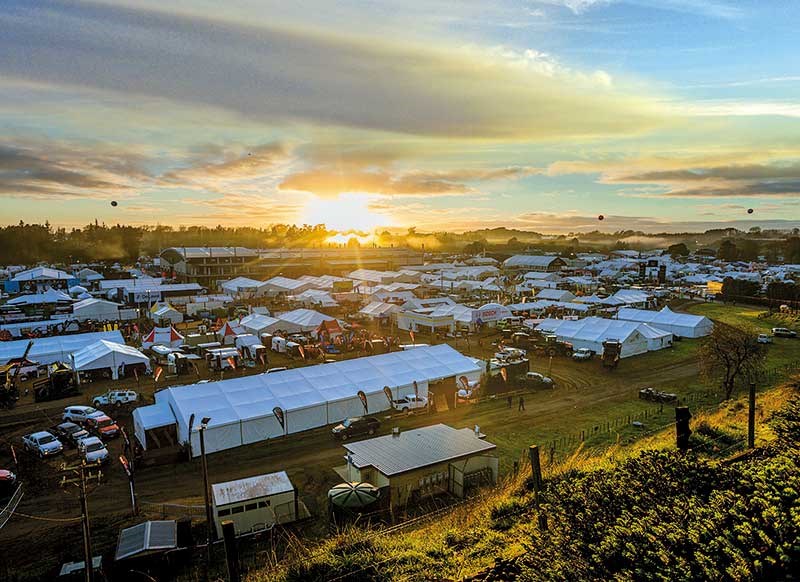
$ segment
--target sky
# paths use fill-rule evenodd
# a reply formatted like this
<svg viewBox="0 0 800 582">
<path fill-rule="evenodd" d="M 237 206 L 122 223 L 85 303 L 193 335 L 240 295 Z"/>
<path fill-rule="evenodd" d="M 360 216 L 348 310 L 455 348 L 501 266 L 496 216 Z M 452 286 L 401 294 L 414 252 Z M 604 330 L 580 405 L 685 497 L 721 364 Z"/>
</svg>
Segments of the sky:
<svg viewBox="0 0 800 582">
<path fill-rule="evenodd" d="M 44 222 L 72 228 L 96 220 L 111 224 L 266 226 L 277 223 L 326 224 L 333 229 L 409 228 L 457 231 L 500 226 L 552 233 L 630 229 L 652 232 L 698 231 L 722 227 L 792 228 L 800 225 L 800 61 L 797 57 L 800 3 L 765 0 L 416 0 L 361 1 L 185 0 L 54 1 L 4 0 L 0 10 L 0 223 Z"/>
</svg>

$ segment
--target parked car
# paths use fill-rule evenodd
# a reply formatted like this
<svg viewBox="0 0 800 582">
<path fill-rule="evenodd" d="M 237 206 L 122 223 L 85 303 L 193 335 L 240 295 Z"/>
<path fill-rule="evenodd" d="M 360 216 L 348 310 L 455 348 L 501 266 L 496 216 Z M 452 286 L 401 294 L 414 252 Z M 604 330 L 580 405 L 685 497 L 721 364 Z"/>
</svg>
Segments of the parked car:
<svg viewBox="0 0 800 582">
<path fill-rule="evenodd" d="M 536 372 L 528 372 L 520 378 L 520 383 L 527 388 L 555 388 L 555 383 L 553 379 Z"/>
<path fill-rule="evenodd" d="M 410 394 L 398 400 L 393 400 L 393 407 L 397 410 L 404 412 L 410 412 L 411 410 L 422 409 L 426 408 L 428 405 L 428 399 L 424 396 L 415 396 L 414 394 Z"/>
<path fill-rule="evenodd" d="M 47 431 L 40 431 L 35 433 L 30 434 L 23 437 L 23 447 L 28 451 L 36 454 L 41 458 L 51 457 L 59 454 L 63 452 L 63 445 L 54 435 Z"/>
<path fill-rule="evenodd" d="M 573 352 L 572 356 L 573 360 L 580 361 L 587 361 L 591 359 L 593 355 L 593 352 L 587 348 L 579 348 Z"/>
<path fill-rule="evenodd" d="M 111 405 L 120 406 L 124 404 L 132 403 L 138 401 L 138 395 L 135 391 L 127 390 L 112 390 L 104 394 L 95 396 L 92 401 L 93 406 L 96 407 Z"/>
<path fill-rule="evenodd" d="M 120 433 L 119 427 L 114 420 L 104 414 L 102 416 L 89 418 L 86 422 L 86 427 L 88 431 L 104 440 L 118 437 Z"/>
<path fill-rule="evenodd" d="M 70 406 L 65 408 L 62 417 L 62 421 L 70 421 L 82 425 L 86 423 L 88 419 L 106 415 L 101 411 L 89 406 L 77 405 L 75 406 Z"/>
<path fill-rule="evenodd" d="M 770 335 L 766 334 L 759 334 L 757 338 L 757 342 L 761 344 L 768 344 L 773 343 L 772 337 Z"/>
<path fill-rule="evenodd" d="M 81 457 L 85 460 L 87 464 L 105 464 L 109 459 L 109 453 L 102 440 L 94 436 L 90 436 L 80 441 L 78 447 L 78 451 Z"/>
<path fill-rule="evenodd" d="M 0 502 L 3 502 L 11 497 L 16 489 L 17 477 L 12 471 L 5 469 L 0 469 Z"/>
<path fill-rule="evenodd" d="M 64 422 L 54 427 L 53 432 L 61 442 L 66 444 L 74 448 L 77 447 L 80 440 L 89 436 L 89 432 L 77 424 L 67 421 L 69 422 Z"/>
<path fill-rule="evenodd" d="M 797 337 L 797 332 L 794 331 L 787 328 L 772 328 L 772 334 L 776 337 L 793 338 Z"/>
<path fill-rule="evenodd" d="M 346 440 L 349 438 L 365 434 L 373 435 L 379 428 L 381 423 L 377 418 L 371 417 L 353 417 L 346 419 L 332 429 L 332 434 L 334 438 L 341 440 Z"/>
<path fill-rule="evenodd" d="M 660 391 L 650 387 L 639 390 L 639 399 L 663 403 L 669 403 L 676 402 L 678 398 L 677 394 Z"/>
</svg>

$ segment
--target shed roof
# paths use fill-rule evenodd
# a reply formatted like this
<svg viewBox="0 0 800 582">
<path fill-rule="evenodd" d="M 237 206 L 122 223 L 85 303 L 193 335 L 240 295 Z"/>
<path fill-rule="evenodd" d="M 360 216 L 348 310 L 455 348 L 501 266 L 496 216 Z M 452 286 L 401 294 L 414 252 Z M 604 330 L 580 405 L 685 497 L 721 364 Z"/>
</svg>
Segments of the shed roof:
<svg viewBox="0 0 800 582">
<path fill-rule="evenodd" d="M 146 552 L 172 549 L 177 547 L 177 525 L 175 521 L 148 521 L 120 531 L 115 559 L 120 560 L 135 556 Z"/>
<path fill-rule="evenodd" d="M 220 506 L 243 502 L 250 500 L 293 491 L 294 487 L 285 471 L 256 476 L 212 485 L 212 493 L 215 505 Z"/>
<path fill-rule="evenodd" d="M 496 449 L 496 445 L 479 438 L 469 429 L 455 429 L 442 423 L 430 426 L 402 432 L 398 435 L 388 435 L 342 445 L 350 454 L 350 463 L 359 468 L 372 466 L 386 476 L 392 476 L 428 466 L 490 451 Z"/>
</svg>

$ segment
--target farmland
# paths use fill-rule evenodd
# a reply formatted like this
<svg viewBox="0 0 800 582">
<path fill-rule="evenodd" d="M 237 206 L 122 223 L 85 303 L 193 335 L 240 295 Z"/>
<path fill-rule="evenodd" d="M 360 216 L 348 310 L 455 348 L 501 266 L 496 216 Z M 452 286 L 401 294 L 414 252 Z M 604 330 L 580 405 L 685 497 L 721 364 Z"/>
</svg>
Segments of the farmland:
<svg viewBox="0 0 800 582">
<path fill-rule="evenodd" d="M 668 424 L 674 418 L 671 409 L 638 400 L 638 389 L 649 386 L 676 393 L 693 407 L 711 407 L 720 401 L 716 392 L 700 380 L 695 353 L 699 340 L 683 340 L 670 349 L 623 360 L 615 371 L 604 370 L 598 361 L 577 362 L 567 359 L 543 359 L 531 359 L 531 370 L 547 373 L 548 367 L 557 384 L 556 389 L 525 393 L 525 411 L 518 411 L 516 399 L 509 410 L 504 399 L 487 400 L 438 413 L 384 420 L 382 432 L 398 425 L 401 430 L 441 422 L 457 427 L 479 426 L 490 441 L 498 445 L 502 473 L 508 473 L 531 443 L 565 442 L 584 431 L 589 446 L 636 438 L 637 433 Z M 212 483 L 273 471 L 286 470 L 315 519 L 297 526 L 297 534 L 314 539 L 326 533 L 325 492 L 340 479 L 331 468 L 342 464 L 343 449 L 331 439 L 328 429 L 324 428 L 209 456 L 209 472 Z M 19 517 L 0 532 L 0 540 L 9 551 L 0 560 L 0 577 L 29 571 L 33 576 L 54 570 L 60 560 L 80 557 L 81 545 L 78 525 Z M 148 515 L 176 517 L 191 510 L 166 505 L 196 506 L 203 504 L 199 460 L 145 469 L 137 473 L 137 495 Z M 108 551 L 113 547 L 119 527 L 139 520 L 130 518 L 127 481 L 118 465 L 108 466 L 102 483 L 94 487 L 89 500 L 97 551 Z M 54 461 L 42 463 L 24 459 L 22 476 L 27 488 L 19 512 L 47 519 L 62 519 L 79 515 L 78 498 L 58 488 Z M 738 325 L 748 322 L 763 328 L 772 327 L 769 319 L 758 319 L 759 310 L 700 303 L 690 310 Z M 769 348 L 768 367 L 776 368 L 800 359 L 800 340 L 777 340 Z M 492 336 L 485 336 L 478 347 L 476 341 L 455 340 L 454 347 L 477 358 L 490 356 Z M 25 551 L 34 541 L 43 546 L 60 539 L 63 555 Z M 4 442 L 17 442 L 20 435 L 37 424 L 5 430 Z M 614 421 L 640 416 L 647 410 L 648 416 L 637 429 L 624 420 L 605 430 Z M 37 410 L 33 404 L 22 402 L 21 410 Z M 559 446 L 558 455 L 566 454 L 570 445 Z M 130 425 L 130 415 L 122 414 L 119 419 Z M 152 395 L 152 388 L 141 387 L 144 394 Z M 768 383 L 775 383 L 782 377 L 776 374 Z M 1 462 L 8 462 L 6 446 Z M 8 562 L 8 555 L 15 555 L 14 564 Z M 62 408 L 64 401 L 50 404 Z"/>
</svg>

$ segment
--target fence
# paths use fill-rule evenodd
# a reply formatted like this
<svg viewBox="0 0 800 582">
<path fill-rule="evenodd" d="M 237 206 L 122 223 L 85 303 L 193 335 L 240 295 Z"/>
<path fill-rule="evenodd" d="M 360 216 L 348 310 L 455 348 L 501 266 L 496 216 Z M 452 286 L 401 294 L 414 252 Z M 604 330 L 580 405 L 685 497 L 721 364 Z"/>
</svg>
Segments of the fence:
<svg viewBox="0 0 800 582">
<path fill-rule="evenodd" d="M 158 516 L 162 519 L 178 519 L 186 517 L 196 517 L 205 519 L 206 514 L 204 505 L 187 505 L 163 503 L 154 503 L 145 501 L 137 500 L 140 511 L 147 514 Z"/>
</svg>

